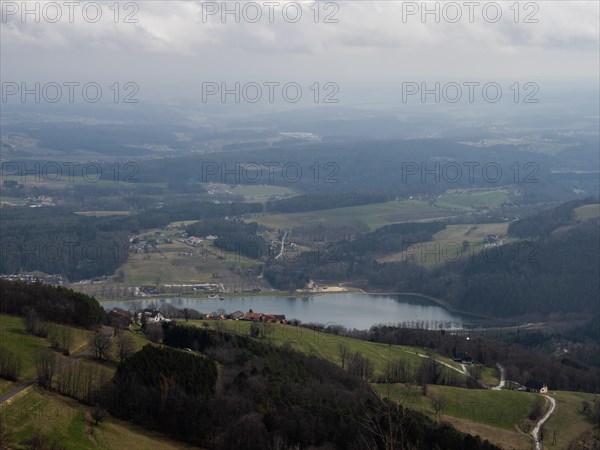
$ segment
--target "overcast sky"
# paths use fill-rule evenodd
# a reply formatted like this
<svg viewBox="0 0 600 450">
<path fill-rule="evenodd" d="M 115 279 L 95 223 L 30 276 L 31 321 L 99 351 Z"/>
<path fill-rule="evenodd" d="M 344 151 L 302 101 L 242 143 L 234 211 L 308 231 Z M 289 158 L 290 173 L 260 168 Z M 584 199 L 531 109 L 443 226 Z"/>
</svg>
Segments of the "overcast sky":
<svg viewBox="0 0 600 450">
<path fill-rule="evenodd" d="M 31 10 L 39 3 L 41 23 L 36 23 L 34 14 L 22 16 L 22 2 L 2 2 L 1 45 L 2 58 L 1 71 L 2 81 L 96 81 L 105 83 L 131 81 L 138 83 L 143 96 L 154 95 L 158 98 L 178 97 L 197 88 L 203 81 L 310 82 L 334 81 L 340 85 L 369 88 L 389 82 L 431 80 L 482 81 L 506 79 L 524 82 L 550 79 L 578 83 L 582 80 L 597 81 L 599 76 L 599 1 L 553 1 L 521 2 L 517 18 L 513 1 L 481 2 L 428 2 L 430 9 L 439 8 L 439 24 L 434 14 L 422 17 L 421 2 L 379 1 L 346 1 L 313 3 L 302 1 L 302 16 L 295 24 L 296 6 L 284 1 L 273 7 L 267 2 L 228 2 L 230 10 L 239 7 L 238 24 L 234 13 L 221 17 L 222 2 L 137 1 L 121 4 L 117 24 L 111 2 L 101 2 L 102 17 L 94 24 L 97 8 L 83 1 L 72 7 L 73 23 L 69 21 L 69 7 L 60 1 L 48 6 L 41 2 L 29 2 Z M 263 18 L 252 23 L 259 8 Z M 57 4 L 62 16 L 57 20 Z M 319 16 L 315 24 L 315 12 L 318 8 Z"/>
</svg>

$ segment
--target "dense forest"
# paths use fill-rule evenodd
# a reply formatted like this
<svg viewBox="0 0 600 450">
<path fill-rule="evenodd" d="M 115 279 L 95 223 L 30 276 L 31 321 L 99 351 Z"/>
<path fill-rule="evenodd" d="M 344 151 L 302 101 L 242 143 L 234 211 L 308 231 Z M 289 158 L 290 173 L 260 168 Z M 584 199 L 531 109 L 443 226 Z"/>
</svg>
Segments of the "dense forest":
<svg viewBox="0 0 600 450">
<path fill-rule="evenodd" d="M 547 237 L 532 241 L 522 241 L 504 246 L 501 251 L 491 257 L 485 254 L 477 255 L 472 263 L 466 263 L 453 273 L 458 276 L 457 281 L 450 280 L 452 270 L 448 276 L 440 271 L 435 272 L 445 284 L 437 288 L 436 294 L 441 294 L 445 286 L 446 297 L 455 308 L 478 313 L 504 317 L 530 314 L 544 316 L 554 313 L 572 313 L 595 314 L 599 311 L 600 288 L 598 250 L 600 243 L 600 221 L 594 219 Z"/>
<path fill-rule="evenodd" d="M 224 251 L 233 252 L 241 256 L 251 259 L 257 260 L 267 256 L 269 252 L 269 246 L 263 237 L 257 235 L 258 228 L 258 224 L 254 222 L 250 223 L 246 223 L 239 221 L 228 220 L 207 219 L 190 225 L 185 229 L 189 236 L 200 236 L 215 235 L 218 237 L 213 241 L 214 246 Z"/>
<path fill-rule="evenodd" d="M 543 237 L 548 235 L 553 231 L 561 227 L 577 224 L 574 215 L 574 209 L 585 204 L 598 203 L 598 198 L 587 198 L 564 203 L 557 206 L 545 209 L 537 213 L 529 215 L 511 223 L 508 230 L 509 235 L 515 236 L 521 238 L 542 236 Z"/>
<path fill-rule="evenodd" d="M 105 311 L 95 299 L 86 295 L 66 288 L 12 281 L 0 280 L 0 313 L 6 314 L 25 315 L 30 311 L 34 311 L 43 320 L 87 327 L 102 324 L 106 316 Z"/>
<path fill-rule="evenodd" d="M 61 274 L 71 280 L 78 280 L 113 273 L 126 259 L 128 255 L 126 231 L 119 227 L 111 226 L 109 221 L 80 216 L 60 207 L 50 208 L 19 208 L 3 206 L 0 227 L 2 238 L 0 261 L 0 273 L 13 273 L 39 271 L 51 274 Z"/>
<path fill-rule="evenodd" d="M 265 267 L 264 276 L 272 285 L 280 289 L 293 290 L 304 286 L 309 279 L 344 281 L 355 279 L 363 279 L 373 268 L 378 266 L 375 259 L 385 253 L 403 250 L 413 244 L 431 240 L 434 234 L 444 229 L 447 225 L 437 222 L 429 223 L 404 223 L 388 225 L 371 232 L 359 232 L 356 237 L 337 241 L 317 250 L 302 253 L 293 259 L 282 258 L 269 264 Z"/>
<path fill-rule="evenodd" d="M 174 221 L 187 220 L 215 219 L 263 211 L 263 205 L 259 203 L 230 203 L 216 204 L 211 202 L 183 201 L 164 205 L 145 206 L 138 214 L 129 216 L 85 217 L 74 213 L 74 209 L 65 207 L 40 208 L 2 207 L 2 220 L 0 224 L 0 233 L 2 237 L 2 244 L 0 248 L 0 273 L 10 274 L 14 273 L 38 271 L 50 274 L 61 274 L 71 281 L 75 281 L 113 274 L 121 264 L 125 262 L 129 254 L 129 243 L 128 236 L 153 227 L 163 227 Z M 247 230 L 235 238 L 231 236 L 229 240 L 243 237 Z M 218 245 L 225 247 L 227 243 L 221 241 Z"/>
<path fill-rule="evenodd" d="M 573 188 L 582 189 L 588 192 L 597 192 L 599 185 L 598 177 L 593 174 L 567 173 L 554 173 L 551 169 L 574 165 L 586 169 L 590 153 L 597 149 L 597 137 L 590 137 L 584 145 L 555 155 L 536 153 L 532 163 L 532 155 L 515 145 L 496 145 L 480 148 L 474 154 L 473 147 L 450 139 L 378 140 L 343 142 L 327 142 L 297 145 L 293 147 L 274 146 L 223 152 L 198 156 L 184 156 L 168 159 L 151 159 L 140 162 L 138 178 L 141 183 L 167 182 L 174 180 L 236 184 L 265 184 L 289 186 L 304 193 L 343 192 L 386 192 L 396 196 L 408 196 L 416 193 L 436 195 L 450 189 L 480 187 L 493 187 L 517 184 L 524 190 L 523 201 L 530 203 L 554 201 L 566 201 L 574 198 Z M 291 165 L 301 170 L 291 181 L 291 176 L 285 176 L 285 167 Z M 493 168 L 486 172 L 486 163 L 500 169 L 498 178 Z M 441 163 L 439 157 L 441 150 L 446 158 Z"/>
<path fill-rule="evenodd" d="M 598 147 L 598 138 L 577 136 L 576 142 L 553 133 L 552 140 L 569 142 L 568 149 L 553 155 L 538 152 L 534 154 L 526 152 L 518 145 L 495 145 L 480 148 L 474 153 L 473 146 L 446 139 L 379 140 L 307 143 L 291 146 L 266 144 L 244 149 L 201 155 L 183 155 L 143 159 L 137 159 L 134 149 L 142 155 L 149 151 L 129 146 L 115 154 L 130 154 L 136 161 L 118 164 L 114 162 L 95 162 L 92 175 L 99 171 L 101 183 L 84 183 L 72 191 L 81 202 L 88 202 L 90 197 L 112 191 L 112 200 L 123 191 L 133 192 L 137 195 L 174 196 L 185 193 L 206 193 L 206 183 L 286 186 L 305 194 L 313 193 L 380 192 L 399 197 L 414 195 L 437 195 L 449 189 L 517 185 L 523 190 L 522 203 L 565 201 L 575 198 L 574 191 L 597 192 L 600 187 L 595 173 L 563 172 L 556 170 L 571 167 L 587 171 L 590 156 L 594 157 Z M 48 146 L 56 144 L 57 130 L 42 123 L 19 131 L 38 136 L 42 143 L 49 138 Z M 43 166 L 54 162 L 14 159 L 8 162 L 9 174 L 19 177 L 37 163 Z M 85 132 L 68 130 L 77 134 L 80 148 L 91 146 L 90 151 L 107 150 L 104 146 L 89 142 L 89 135 L 99 133 L 94 127 L 84 127 Z M 113 137 L 104 136 L 98 142 L 123 138 L 129 141 L 131 136 L 124 137 L 120 129 Z M 149 136 L 156 136 L 157 142 L 164 141 L 164 134 L 153 129 Z M 120 140 L 111 146 L 111 151 L 125 148 Z M 79 177 L 83 166 L 75 165 L 73 174 Z M 63 178 L 67 176 L 67 168 L 62 166 Z M 237 135 L 237 131 L 228 130 L 228 134 Z M 141 133 L 135 126 L 131 133 Z M 446 158 L 440 160 L 440 151 Z"/>
</svg>

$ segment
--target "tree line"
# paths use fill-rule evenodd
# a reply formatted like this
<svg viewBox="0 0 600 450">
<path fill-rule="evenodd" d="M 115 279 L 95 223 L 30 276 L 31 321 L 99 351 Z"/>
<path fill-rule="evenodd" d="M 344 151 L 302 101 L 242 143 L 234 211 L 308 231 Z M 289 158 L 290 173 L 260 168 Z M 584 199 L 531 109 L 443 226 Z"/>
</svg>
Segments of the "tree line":
<svg viewBox="0 0 600 450">
<path fill-rule="evenodd" d="M 41 320 L 86 327 L 90 327 L 104 323 L 106 312 L 94 298 L 67 288 L 44 285 L 37 283 L 28 283 L 17 281 L 0 280 L 0 296 L 2 300 L 0 304 L 0 313 L 27 316 L 33 314 Z"/>
</svg>

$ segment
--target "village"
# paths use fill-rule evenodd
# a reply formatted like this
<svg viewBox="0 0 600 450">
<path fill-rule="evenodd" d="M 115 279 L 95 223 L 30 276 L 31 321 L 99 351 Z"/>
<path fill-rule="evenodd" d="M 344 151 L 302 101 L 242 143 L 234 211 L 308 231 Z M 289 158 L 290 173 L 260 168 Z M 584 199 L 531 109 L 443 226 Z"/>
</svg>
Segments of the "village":
<svg viewBox="0 0 600 450">
<path fill-rule="evenodd" d="M 133 330 L 134 325 L 143 325 L 151 323 L 159 324 L 163 322 L 168 322 L 178 319 L 209 320 L 237 320 L 268 323 L 273 323 L 299 325 L 300 322 L 296 319 L 288 321 L 285 315 L 277 314 L 264 314 L 259 312 L 255 312 L 251 309 L 245 313 L 239 310 L 232 313 L 226 313 L 222 311 L 210 313 L 201 313 L 195 310 L 186 308 L 182 310 L 173 307 L 171 313 L 165 313 L 153 308 L 146 308 L 141 311 L 129 311 L 119 308 L 113 308 L 108 313 L 108 321 L 109 325 L 115 328 Z"/>
</svg>

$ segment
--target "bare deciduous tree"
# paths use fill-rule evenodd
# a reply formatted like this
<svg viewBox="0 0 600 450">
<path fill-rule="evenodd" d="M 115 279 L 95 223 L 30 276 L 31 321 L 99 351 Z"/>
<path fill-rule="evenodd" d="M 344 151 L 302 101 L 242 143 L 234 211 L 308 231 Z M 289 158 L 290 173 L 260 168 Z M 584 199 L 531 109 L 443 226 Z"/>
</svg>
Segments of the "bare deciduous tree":
<svg viewBox="0 0 600 450">
<path fill-rule="evenodd" d="M 15 352 L 10 349 L 0 346 L 0 377 L 15 381 L 18 379 L 20 373 L 21 365 L 21 359 L 19 355 Z"/>
<path fill-rule="evenodd" d="M 123 332 L 122 331 L 116 339 L 116 352 L 120 362 L 127 358 L 135 353 L 136 349 L 135 344 L 131 336 Z"/>
<path fill-rule="evenodd" d="M 436 395 L 432 397 L 432 405 L 434 409 L 436 415 L 439 417 L 441 411 L 445 408 L 446 404 L 445 398 L 439 395 Z"/>
<path fill-rule="evenodd" d="M 347 344 L 342 342 L 341 341 L 338 345 L 338 352 L 340 356 L 342 369 L 344 369 L 345 368 L 346 362 L 349 352 L 349 348 Z"/>
<path fill-rule="evenodd" d="M 36 352 L 36 367 L 39 385 L 43 387 L 50 388 L 55 370 L 57 365 L 57 358 L 55 353 L 48 350 L 49 349 L 41 348 Z"/>
<path fill-rule="evenodd" d="M 95 425 L 98 425 L 101 421 L 105 419 L 108 414 L 107 411 L 98 404 L 95 404 L 91 411 L 91 416 L 94 420 L 95 421 Z"/>
<path fill-rule="evenodd" d="M 106 333 L 104 333 L 102 329 L 100 329 L 92 334 L 91 341 L 90 343 L 94 351 L 95 357 L 98 359 L 107 359 L 111 349 L 112 345 L 112 336 Z"/>
</svg>

